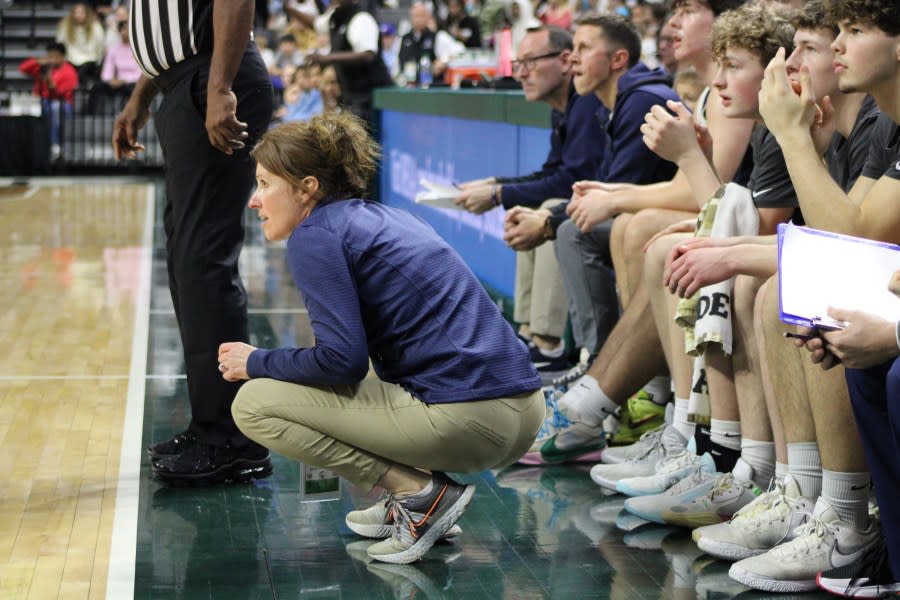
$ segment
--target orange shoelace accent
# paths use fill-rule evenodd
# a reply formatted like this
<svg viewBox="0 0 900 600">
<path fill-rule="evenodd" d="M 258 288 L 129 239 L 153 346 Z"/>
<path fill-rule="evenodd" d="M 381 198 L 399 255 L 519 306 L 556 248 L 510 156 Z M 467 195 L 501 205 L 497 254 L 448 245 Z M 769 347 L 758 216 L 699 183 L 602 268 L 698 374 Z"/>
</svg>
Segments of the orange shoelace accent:
<svg viewBox="0 0 900 600">
<path fill-rule="evenodd" d="M 409 526 L 410 533 L 414 539 L 418 539 L 417 528 L 425 524 L 433 513 L 437 506 L 440 502 L 448 488 L 448 484 L 443 484 L 438 496 L 429 509 L 422 518 L 422 519 L 416 522 L 410 519 Z"/>
</svg>

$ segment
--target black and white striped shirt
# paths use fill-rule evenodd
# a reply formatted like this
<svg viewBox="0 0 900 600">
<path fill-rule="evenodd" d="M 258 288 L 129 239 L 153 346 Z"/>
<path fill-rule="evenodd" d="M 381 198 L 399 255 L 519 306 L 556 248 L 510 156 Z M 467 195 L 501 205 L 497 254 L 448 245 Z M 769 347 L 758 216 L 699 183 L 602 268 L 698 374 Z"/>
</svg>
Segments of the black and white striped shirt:
<svg viewBox="0 0 900 600">
<path fill-rule="evenodd" d="M 213 0 L 131 0 L 129 22 L 132 51 L 139 66 L 148 77 L 153 78 L 177 64 L 195 55 L 213 51 Z"/>
</svg>

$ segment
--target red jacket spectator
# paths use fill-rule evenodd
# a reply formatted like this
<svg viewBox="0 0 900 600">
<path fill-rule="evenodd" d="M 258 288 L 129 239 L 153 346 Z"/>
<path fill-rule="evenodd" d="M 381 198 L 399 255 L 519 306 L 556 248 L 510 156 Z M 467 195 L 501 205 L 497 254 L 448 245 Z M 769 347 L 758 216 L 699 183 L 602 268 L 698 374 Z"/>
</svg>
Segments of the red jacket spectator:
<svg viewBox="0 0 900 600">
<path fill-rule="evenodd" d="M 43 64 L 35 58 L 29 58 L 22 62 L 18 69 L 35 80 L 33 93 L 43 99 L 62 100 L 69 104 L 73 103 L 73 92 L 78 86 L 78 77 L 76 69 L 69 63 L 64 61 L 56 67 L 49 63 Z M 42 67 L 50 68 L 50 76 L 48 80 L 42 71 Z"/>
</svg>

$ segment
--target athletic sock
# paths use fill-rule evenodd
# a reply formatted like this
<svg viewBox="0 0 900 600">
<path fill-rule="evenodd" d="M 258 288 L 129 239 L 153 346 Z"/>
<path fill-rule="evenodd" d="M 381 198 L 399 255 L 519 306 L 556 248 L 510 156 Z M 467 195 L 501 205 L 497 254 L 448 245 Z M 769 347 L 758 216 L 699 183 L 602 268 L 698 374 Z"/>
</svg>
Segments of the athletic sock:
<svg viewBox="0 0 900 600">
<path fill-rule="evenodd" d="M 566 411 L 570 419 L 582 422 L 590 426 L 599 427 L 607 417 L 617 414 L 619 406 L 614 402 L 600 389 L 599 384 L 595 378 L 589 375 L 583 375 L 559 401 L 559 406 Z"/>
<path fill-rule="evenodd" d="M 814 501 L 822 494 L 822 479 L 823 475 L 821 459 L 818 447 L 816 442 L 787 443 L 789 472 L 796 480 L 803 496 Z"/>
<path fill-rule="evenodd" d="M 727 421 L 716 419 L 711 419 L 710 434 L 711 442 L 733 450 L 740 451 L 741 445 L 741 427 L 739 421 Z"/>
<path fill-rule="evenodd" d="M 775 471 L 775 451 L 774 442 L 766 442 L 746 439 L 742 439 L 741 444 L 741 458 L 753 468 L 753 479 L 757 486 L 763 489 L 767 489 Z"/>
<path fill-rule="evenodd" d="M 715 442 L 710 442 L 710 447 L 709 452 L 713 458 L 718 472 L 723 473 L 731 472 L 741 455 L 739 450 L 737 450 L 723 446 Z"/>
<path fill-rule="evenodd" d="M 784 482 L 784 478 L 789 472 L 789 468 L 787 463 L 777 462 L 776 460 L 775 467 L 775 479 L 780 482 Z"/>
<path fill-rule="evenodd" d="M 672 425 L 676 429 L 686 438 L 694 437 L 696 428 L 696 424 L 688 421 L 689 399 L 676 398 L 674 404 L 674 414 Z"/>
<path fill-rule="evenodd" d="M 558 358 L 562 356 L 564 352 L 565 348 L 564 342 L 560 341 L 558 345 L 552 349 L 545 349 L 537 347 L 538 351 L 544 356 L 548 358 Z"/>
<path fill-rule="evenodd" d="M 697 454 L 698 456 L 702 456 L 703 454 L 711 451 L 710 430 L 709 425 L 696 423 L 695 426 L 695 430 L 694 437 Z"/>
<path fill-rule="evenodd" d="M 865 530 L 868 526 L 869 520 L 868 503 L 871 478 L 869 472 L 837 472 L 822 469 L 822 496 L 832 507 L 839 516 L 843 522 L 853 525 L 858 530 Z"/>
<path fill-rule="evenodd" d="M 652 401 L 659 406 L 665 406 L 671 397 L 671 381 L 669 376 L 656 376 L 642 388 L 650 395 Z"/>
</svg>

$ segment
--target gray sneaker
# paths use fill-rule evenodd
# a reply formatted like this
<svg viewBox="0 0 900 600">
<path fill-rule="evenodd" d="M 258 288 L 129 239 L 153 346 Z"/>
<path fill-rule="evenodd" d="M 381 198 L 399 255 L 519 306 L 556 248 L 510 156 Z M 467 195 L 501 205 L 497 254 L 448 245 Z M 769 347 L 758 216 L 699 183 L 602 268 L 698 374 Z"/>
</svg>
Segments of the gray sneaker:
<svg viewBox="0 0 900 600">
<path fill-rule="evenodd" d="M 366 509 L 351 511 L 345 517 L 345 524 L 353 532 L 363 537 L 377 539 L 386 539 L 392 535 L 394 521 L 389 509 L 391 495 L 385 491 L 374 505 Z M 457 525 L 453 525 L 441 539 L 447 539 L 457 536 L 462 533 L 462 529 Z"/>
<path fill-rule="evenodd" d="M 473 485 L 457 484 L 442 473 L 434 472 L 432 480 L 432 491 L 425 497 L 413 496 L 394 500 L 389 503 L 389 511 L 394 519 L 392 536 L 369 547 L 367 551 L 370 557 L 378 561 L 396 564 L 408 564 L 421 558 L 443 535 L 447 533 L 461 516 L 474 495 L 475 489 Z"/>
</svg>

